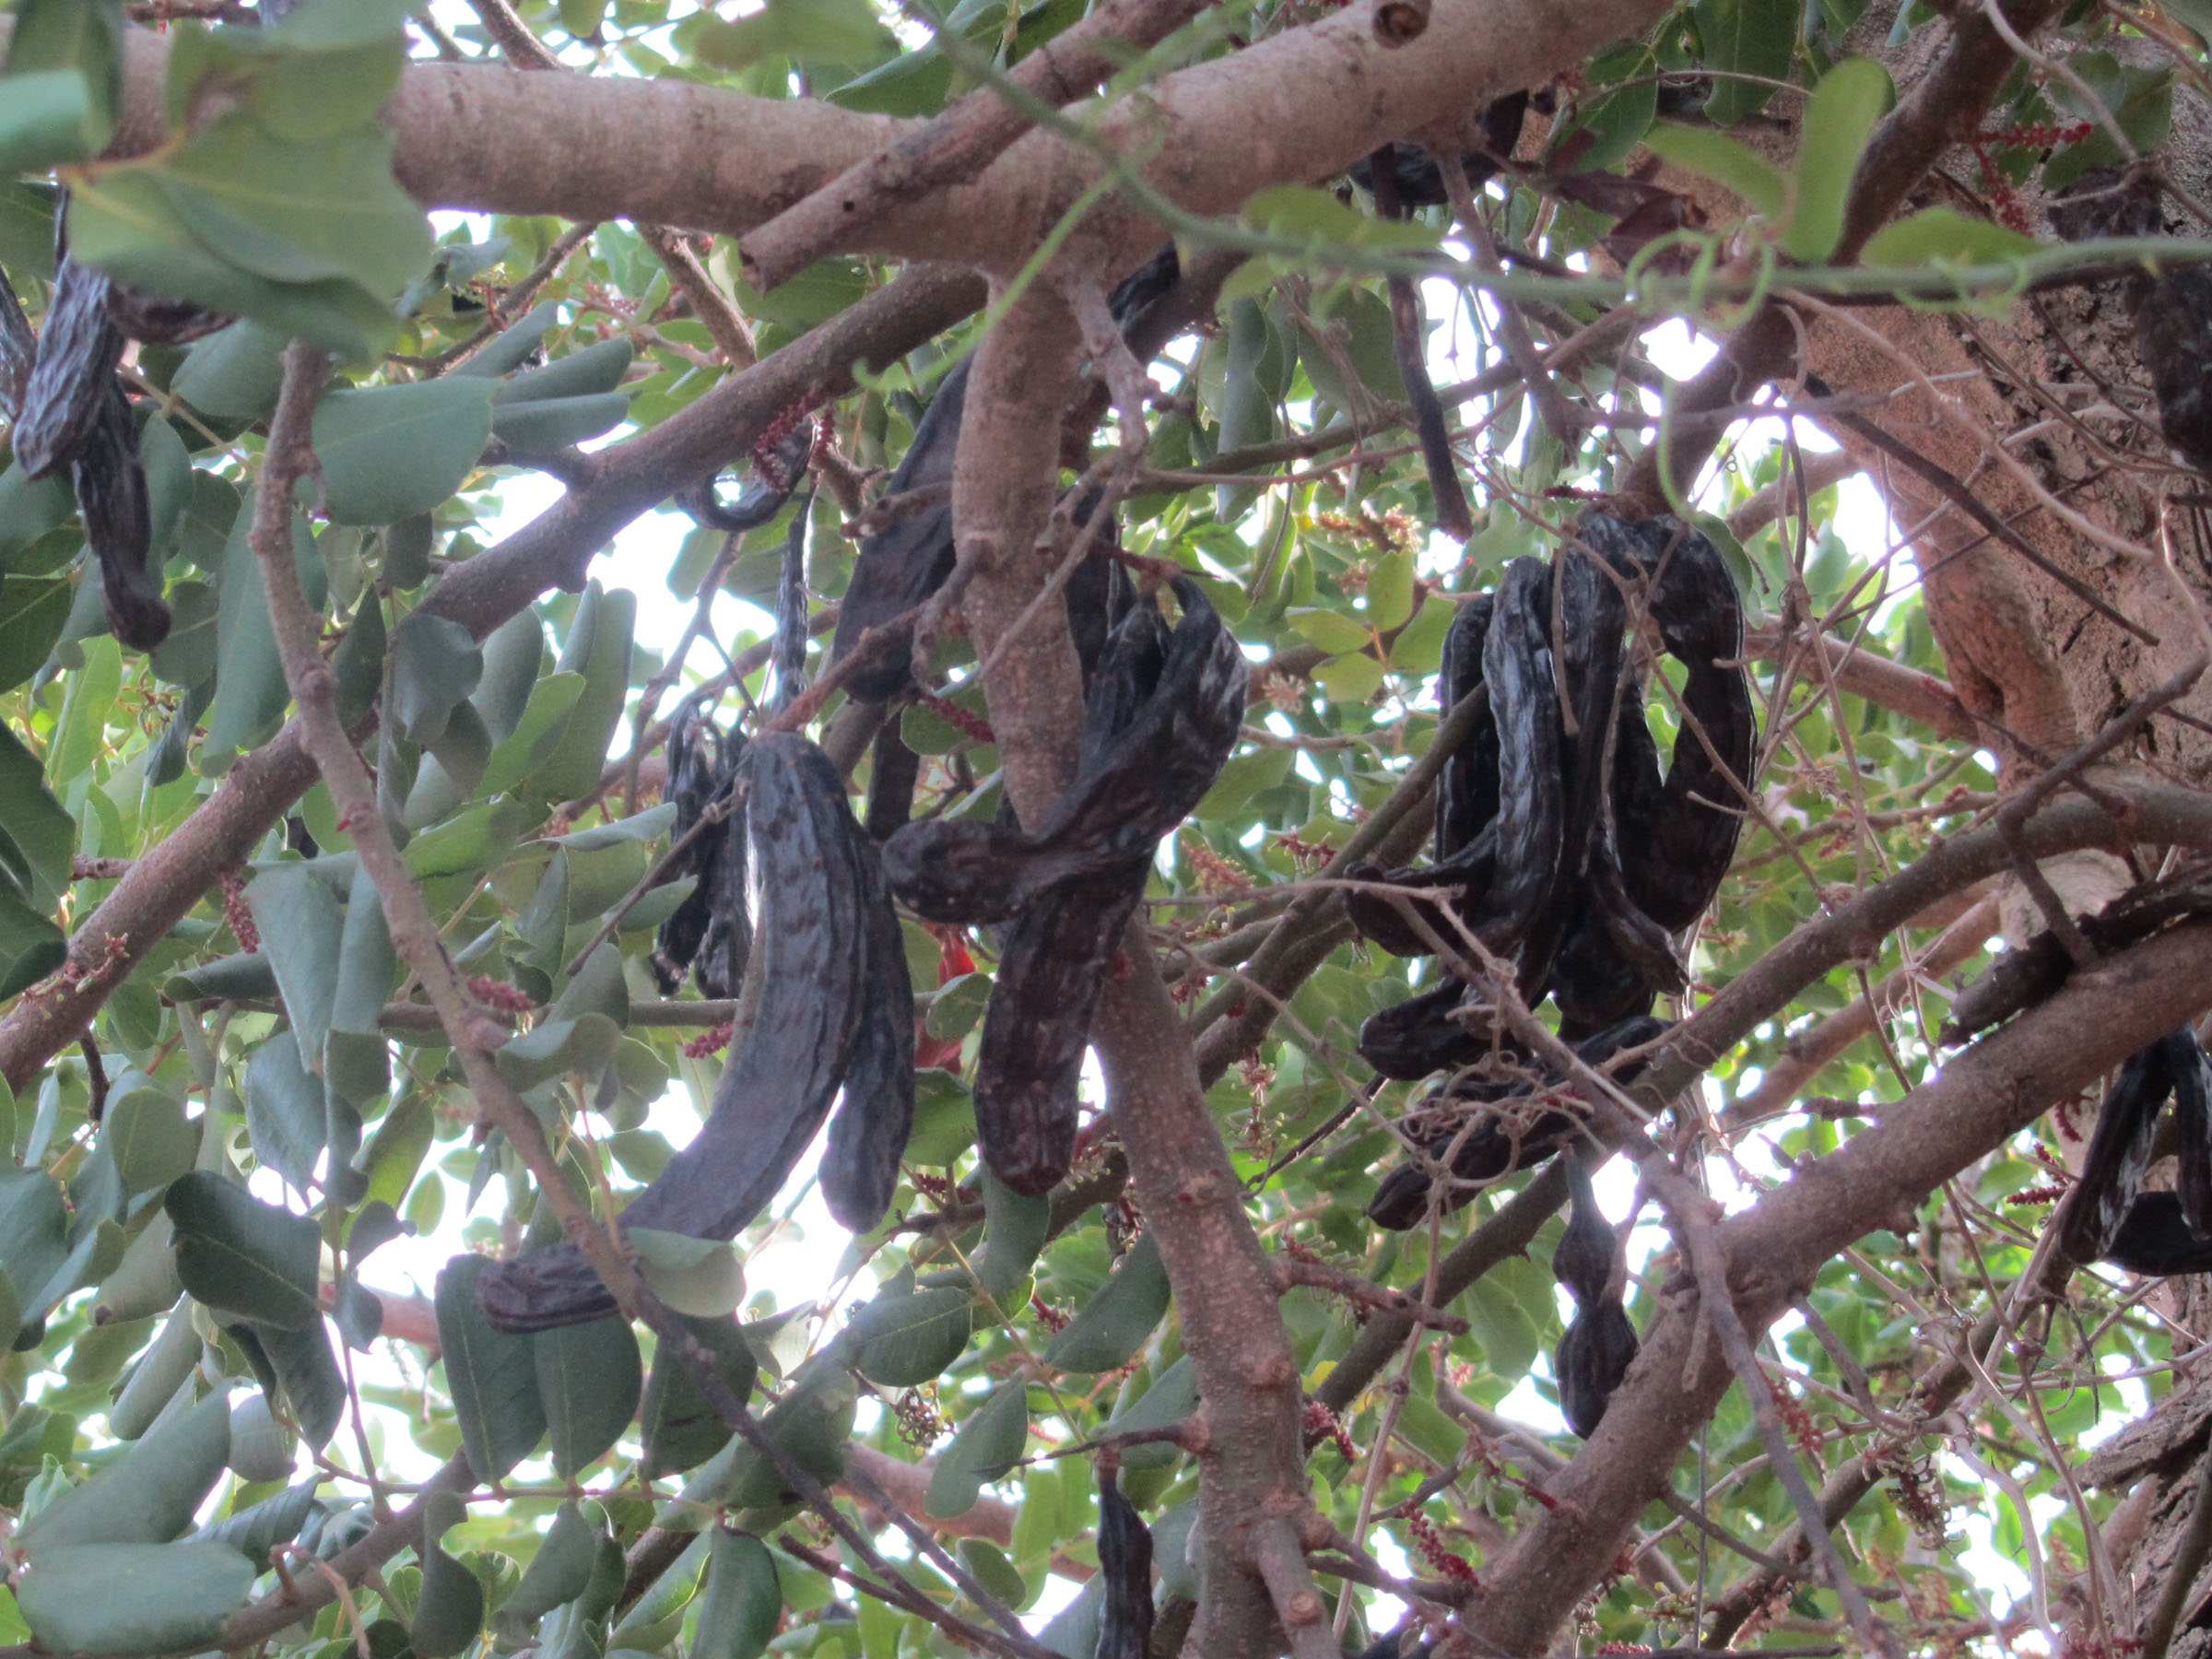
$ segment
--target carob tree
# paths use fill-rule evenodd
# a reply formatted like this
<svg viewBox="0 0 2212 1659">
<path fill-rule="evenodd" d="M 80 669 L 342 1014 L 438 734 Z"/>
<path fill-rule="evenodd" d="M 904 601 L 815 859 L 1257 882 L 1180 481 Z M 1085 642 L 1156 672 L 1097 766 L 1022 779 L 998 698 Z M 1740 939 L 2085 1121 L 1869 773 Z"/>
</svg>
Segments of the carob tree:
<svg viewBox="0 0 2212 1659">
<path fill-rule="evenodd" d="M 2206 751 L 2201 50 L 2186 7 L 1945 6 L 1135 0 L 954 11 L 925 39 L 878 0 L 730 15 L 641 0 L 228 5 L 16 0 L 0 64 L 0 1573 L 5 1655 L 632 1653 L 1537 1654 L 1573 1639 L 1649 1650 L 1949 1651 L 1995 1638 L 2154 1659 L 2210 1649 L 2203 1383 L 2172 1367 L 2212 1326 Z M 1986 965 L 1944 932 L 1995 904 L 2007 950 Z M 1834 490 L 1857 466 L 1894 510 L 1884 535 Z M 1687 380 L 1659 324 L 1681 318 L 1717 348 Z M 2071 1470 L 2075 1437 L 2118 1411 L 2146 1414 Z"/>
</svg>

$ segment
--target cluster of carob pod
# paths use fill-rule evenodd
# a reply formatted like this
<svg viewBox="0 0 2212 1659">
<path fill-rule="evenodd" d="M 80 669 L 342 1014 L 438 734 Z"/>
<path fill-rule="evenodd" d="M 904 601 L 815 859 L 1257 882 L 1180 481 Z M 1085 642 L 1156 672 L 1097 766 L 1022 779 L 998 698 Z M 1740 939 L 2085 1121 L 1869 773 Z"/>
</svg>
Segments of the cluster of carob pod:
<svg viewBox="0 0 2212 1659">
<path fill-rule="evenodd" d="M 1567 1079 L 1532 1065 L 1475 983 L 1483 952 L 1500 962 L 1531 1006 L 1548 995 L 1559 1010 L 1559 1032 L 1585 1065 L 1644 1046 L 1666 1029 L 1650 1014 L 1657 994 L 1687 983 L 1674 938 L 1707 909 L 1732 859 L 1758 734 L 1742 654 L 1741 604 L 1725 564 L 1706 536 L 1668 516 L 1629 522 L 1592 512 L 1572 525 L 1555 561 L 1512 560 L 1493 593 L 1464 603 L 1447 638 L 1440 682 L 1446 709 L 1485 693 L 1488 706 L 1438 773 L 1433 862 L 1393 872 L 1354 865 L 1347 875 L 1376 885 L 1348 895 L 1350 918 L 1367 939 L 1398 955 L 1437 955 L 1443 974 L 1438 987 L 1371 1017 L 1360 1031 L 1360 1053 L 1385 1077 L 1410 1080 L 1451 1073 L 1407 1125 L 1424 1155 L 1384 1178 L 1369 1207 L 1370 1218 L 1393 1230 L 1418 1226 L 1435 1204 L 1456 1209 L 1483 1183 L 1550 1156 L 1580 1133 L 1574 1112 L 1533 1103 Z M 1606 1230 L 1576 1164 L 1575 1215 L 1555 1271 L 1579 1301 L 1556 1366 L 1569 1422 L 1586 1434 L 1635 1351 Z M 1664 776 L 1646 717 L 1644 682 L 1628 640 L 1640 611 L 1685 671 L 1679 734 Z M 1449 1171 L 1444 1191 L 1434 1192 L 1438 1162 Z M 1605 1272 L 1593 1266 L 1604 1234 Z M 1615 1076 L 1635 1076 L 1632 1054 Z"/>
<path fill-rule="evenodd" d="M 1096 1002 L 1159 842 L 1209 788 L 1233 744 L 1246 699 L 1243 655 L 1196 583 L 1175 582 L 1182 618 L 1171 632 L 1153 603 L 1135 603 L 1106 641 L 1092 681 L 1077 778 L 1034 834 L 1006 824 L 924 821 L 902 828 L 880 851 L 853 817 L 836 769 L 810 741 L 774 732 L 743 744 L 695 721 L 680 723 L 671 788 L 686 830 L 734 782 L 745 807 L 697 839 L 703 913 L 663 928 L 659 969 L 667 974 L 714 952 L 704 980 L 741 977 L 752 955 L 758 1002 L 700 1133 L 622 1212 L 625 1225 L 731 1240 L 773 1196 L 843 1091 L 820 1170 L 823 1195 L 839 1222 L 861 1231 L 879 1221 L 894 1191 L 913 1112 L 913 1000 L 892 892 L 933 921 L 1009 922 L 984 1026 L 974 1085 L 982 1157 L 1009 1186 L 1041 1193 L 1065 1173 L 1076 1138 L 1077 1076 Z M 564 1243 L 492 1266 L 477 1281 L 478 1304 L 500 1329 L 533 1331 L 610 1313 L 613 1300 L 579 1249 Z M 748 941 L 741 911 L 748 865 L 759 900 Z"/>
<path fill-rule="evenodd" d="M 67 470 L 80 511 L 86 540 L 99 566 L 107 623 L 119 642 L 147 651 L 165 641 L 171 626 L 159 572 L 150 569 L 151 510 L 135 419 L 118 371 L 128 339 L 180 344 L 227 324 L 228 318 L 129 287 L 72 259 L 64 246 L 59 249 L 56 275 L 42 331 L 34 334 L 13 287 L 0 274 L 0 406 L 9 415 L 13 457 L 27 479 L 35 481 Z"/>
</svg>

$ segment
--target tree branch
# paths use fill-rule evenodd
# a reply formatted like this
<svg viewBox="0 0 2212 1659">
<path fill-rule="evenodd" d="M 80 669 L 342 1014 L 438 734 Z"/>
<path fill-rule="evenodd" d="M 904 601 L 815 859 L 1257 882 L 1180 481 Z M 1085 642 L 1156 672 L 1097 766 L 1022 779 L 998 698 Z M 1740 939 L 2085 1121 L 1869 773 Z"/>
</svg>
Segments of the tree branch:
<svg viewBox="0 0 2212 1659">
<path fill-rule="evenodd" d="M 1933 1080 L 1886 1109 L 1879 1122 L 1826 1158 L 1802 1164 L 1791 1181 L 1714 1230 L 1729 1263 L 1737 1315 L 1747 1332 L 1762 1332 L 1835 1253 L 1874 1228 L 1900 1225 L 1933 1190 L 2139 1047 L 2202 1013 L 2212 997 L 2212 925 L 2190 924 L 2073 977 L 2061 994 L 1953 1061 Z M 1735 1375 L 1713 1344 L 1696 1338 L 1701 1316 L 1695 1306 L 1665 1305 L 1623 1386 L 1613 1395 L 1596 1434 L 1547 1488 L 1559 1507 L 1541 1506 L 1493 1565 L 1483 1599 L 1467 1617 L 1477 1640 L 1505 1653 L 1541 1652 L 1560 1621 L 1608 1570 L 1620 1539 L 1665 1474 L 1716 1407 Z"/>
</svg>

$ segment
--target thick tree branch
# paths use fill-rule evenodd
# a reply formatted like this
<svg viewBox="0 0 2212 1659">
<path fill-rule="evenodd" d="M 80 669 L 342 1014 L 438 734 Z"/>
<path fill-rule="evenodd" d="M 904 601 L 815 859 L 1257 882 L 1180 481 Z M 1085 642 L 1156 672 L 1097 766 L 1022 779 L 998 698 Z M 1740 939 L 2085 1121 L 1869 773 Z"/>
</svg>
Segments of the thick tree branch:
<svg viewBox="0 0 2212 1659">
<path fill-rule="evenodd" d="M 1876 1227 L 1904 1227 L 1927 1194 L 2139 1047 L 2200 1014 L 2212 1000 L 2212 925 L 2182 926 L 2071 979 L 2062 993 L 1949 1064 L 1934 1080 L 1884 1110 L 1879 1123 L 1824 1159 L 1801 1164 L 1790 1182 L 1715 1229 L 1733 1275 L 1736 1312 L 1747 1331 L 1762 1332 L 1834 1253 Z M 1541 1653 L 1559 1623 L 1608 1570 L 1620 1540 L 1734 1379 L 1725 1359 L 1697 1333 L 1702 1318 L 1695 1302 L 1667 1305 L 1644 1338 L 1641 1352 L 1592 1440 L 1547 1488 L 1558 1507 L 1540 1507 L 1495 1563 L 1469 1622 L 1478 1640 L 1509 1655 Z"/>
<path fill-rule="evenodd" d="M 748 277 L 759 289 L 771 289 L 828 253 L 866 236 L 888 209 L 972 178 L 1030 128 L 1031 121 L 1006 99 L 985 87 L 869 157 L 745 237 L 742 251 Z M 1010 76 L 1020 88 L 1057 108 L 1088 95 L 1140 49 L 1156 43 L 1204 8 L 1206 0 L 1112 0 L 1019 63 Z"/>
</svg>

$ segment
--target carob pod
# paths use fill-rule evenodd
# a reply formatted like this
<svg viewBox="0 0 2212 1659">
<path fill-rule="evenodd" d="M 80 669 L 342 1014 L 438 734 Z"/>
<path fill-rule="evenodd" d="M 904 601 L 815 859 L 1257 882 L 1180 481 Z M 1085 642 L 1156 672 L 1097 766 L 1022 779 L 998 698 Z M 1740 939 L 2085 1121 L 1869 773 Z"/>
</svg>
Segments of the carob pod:
<svg viewBox="0 0 2212 1659">
<path fill-rule="evenodd" d="M 713 1240 L 734 1239 L 772 1196 L 818 1132 L 851 1067 L 861 1025 L 868 1018 L 869 885 L 859 853 L 865 846 L 834 767 L 813 743 L 779 732 L 755 739 L 741 762 L 741 778 L 749 783 L 748 821 L 752 856 L 759 868 L 761 993 L 758 1013 L 742 1048 L 723 1072 L 706 1124 L 621 1215 L 624 1223 Z M 615 1304 L 578 1248 L 566 1243 L 493 1266 L 477 1282 L 478 1302 L 495 1327 L 512 1332 L 551 1328 L 605 1315 Z M 898 1017 L 911 1024 L 911 1003 Z"/>
<path fill-rule="evenodd" d="M 1565 1155 L 1571 1201 L 1570 1223 L 1553 1257 L 1554 1277 L 1567 1288 L 1578 1306 L 1555 1353 L 1554 1368 L 1562 1414 L 1573 1432 L 1585 1440 L 1596 1430 L 1611 1395 L 1635 1358 L 1640 1343 L 1626 1314 L 1618 1278 L 1620 1241 L 1597 1207 L 1589 1170 L 1572 1149 Z"/>
<path fill-rule="evenodd" d="M 0 270 L 0 412 L 5 412 L 12 423 L 16 418 L 37 355 L 37 337 L 13 288 Z"/>
<path fill-rule="evenodd" d="M 1757 726 L 1745 669 L 1740 601 L 1725 563 L 1709 538 L 1670 516 L 1631 523 L 1587 512 L 1575 524 L 1575 538 L 1626 577 L 1649 580 L 1648 608 L 1665 646 L 1685 666 L 1684 719 L 1658 800 L 1646 819 L 1631 817 L 1616 806 L 1627 895 L 1665 931 L 1677 932 L 1694 923 L 1711 902 L 1733 857 L 1741 822 L 1740 806 L 1755 759 Z"/>
<path fill-rule="evenodd" d="M 1100 994 L 1142 893 L 1147 871 L 1139 865 L 1064 885 L 1036 900 L 1008 928 L 986 1011 L 978 1053 L 973 1098 L 979 1147 L 994 1174 L 1016 1192 L 1031 1195 L 1047 1193 L 1065 1176 L 1071 1163 L 1078 1125 L 1078 1086 L 1082 1062 Z"/>
<path fill-rule="evenodd" d="M 2173 1089 L 2177 1064 L 2192 1064 L 2194 1037 L 2185 1031 L 2156 1041 L 2129 1058 L 2102 1102 L 2077 1183 L 2067 1194 L 2053 1221 L 2059 1258 L 2077 1266 L 2103 1258 L 2117 1239 L 2124 1218 L 2136 1197 L 2151 1159 L 2155 1127 L 2160 1107 Z"/>
<path fill-rule="evenodd" d="M 1212 784 L 1236 739 L 1248 693 L 1243 654 L 1196 582 L 1179 577 L 1174 585 L 1183 616 L 1171 635 L 1152 605 L 1140 605 L 1113 630 L 1090 687 L 1076 778 L 1033 835 L 1010 823 L 931 822 L 907 825 L 885 843 L 884 866 L 894 893 L 930 921 L 968 924 L 1012 920 L 985 1014 L 975 1085 L 979 1143 L 992 1171 L 1020 1193 L 1044 1192 L 1065 1172 L 1077 1129 L 1077 1084 L 1098 995 L 1142 890 L 1158 841 L 1180 823 Z"/>
<path fill-rule="evenodd" d="M 2185 1027 L 2170 1038 L 2174 1087 L 2174 1105 L 2179 1135 L 2176 1189 L 2190 1225 L 2200 1234 L 2212 1235 L 2212 1063 L 2192 1030 Z"/>
<path fill-rule="evenodd" d="M 951 575 L 956 557 L 949 494 L 972 358 L 967 358 L 948 371 L 915 427 L 912 440 L 883 492 L 884 503 L 922 489 L 939 495 L 864 538 L 841 609 L 830 660 L 841 664 L 854 653 L 870 629 L 893 629 L 888 646 L 848 676 L 844 688 L 856 701 L 886 701 L 909 684 L 911 677 L 912 624 L 899 620 L 935 594 Z M 1126 335 L 1151 307 L 1171 293 L 1181 271 L 1172 242 L 1112 290 L 1108 307 Z M 1081 616 L 1071 581 L 1068 601 L 1072 619 Z M 1074 620 L 1078 651 L 1083 646 L 1083 623 Z M 1077 512 L 1078 526 L 1089 518 L 1087 506 Z"/>
<path fill-rule="evenodd" d="M 1145 886 L 1149 851 L 1101 872 L 1046 888 L 1021 910 L 1006 932 L 979 1042 L 974 1094 L 978 1145 L 992 1172 L 1016 1192 L 1034 1195 L 1049 1191 L 1065 1175 L 1072 1160 L 1078 1123 L 1080 1068 L 1099 996 Z M 1118 735 L 1135 728 L 1167 683 L 1172 643 L 1155 606 L 1146 605 L 1127 618 L 1108 643 L 1090 689 L 1074 795 Z M 1000 825 L 997 832 L 1018 838 L 1018 828 Z"/>
<path fill-rule="evenodd" d="M 1626 1375 L 1639 1350 L 1637 1335 L 1619 1300 L 1607 1300 L 1580 1308 L 1563 1335 L 1554 1359 L 1560 1410 L 1571 1432 L 1586 1441 L 1598 1430 L 1611 1395 Z"/>
<path fill-rule="evenodd" d="M 1524 979 L 1541 983 L 1549 953 L 1538 962 L 1524 953 L 1524 943 L 1554 897 L 1560 868 L 1565 813 L 1561 770 L 1559 706 L 1549 637 L 1551 571 L 1536 559 L 1516 559 L 1508 564 L 1484 651 L 1484 673 L 1500 736 L 1497 864 L 1483 905 L 1472 918 L 1486 947 L 1515 962 Z"/>
<path fill-rule="evenodd" d="M 875 844 L 858 826 L 853 826 L 853 856 L 861 870 L 865 924 L 862 1022 L 844 1077 L 841 1101 L 830 1124 L 819 1177 L 824 1199 L 833 1218 L 853 1233 L 870 1230 L 882 1219 L 894 1194 L 915 1110 L 914 1000 L 901 930 Z"/>
<path fill-rule="evenodd" d="M 233 318 L 192 303 L 118 282 L 110 283 L 109 312 L 123 333 L 131 339 L 169 346 L 187 344 L 228 325 Z"/>
<path fill-rule="evenodd" d="M 817 433 L 814 420 L 803 418 L 755 454 L 750 477 L 734 501 L 723 501 L 718 492 L 719 475 L 712 475 L 676 493 L 678 506 L 700 525 L 730 534 L 746 532 L 770 523 L 782 511 L 806 472 Z"/>
<path fill-rule="evenodd" d="M 1133 1503 L 1120 1491 L 1116 1476 L 1101 1470 L 1100 1477 L 1100 1519 L 1096 1547 L 1104 1588 L 1095 1654 L 1097 1659 L 1147 1659 L 1153 1622 L 1152 1546 L 1151 1533 Z"/>
<path fill-rule="evenodd" d="M 1235 742 L 1243 712 L 1248 671 L 1241 650 L 1195 582 L 1180 577 L 1172 583 L 1184 614 L 1158 660 L 1159 613 L 1141 606 L 1116 629 L 1091 688 L 1077 777 L 1033 835 L 1002 823 L 944 820 L 910 825 L 886 842 L 885 867 L 894 890 L 914 912 L 932 922 L 973 924 L 1008 921 L 1053 887 L 1104 874 L 1150 857 L 1160 839 L 1182 822 L 1213 783 Z"/>
<path fill-rule="evenodd" d="M 1450 1163 L 1451 1175 L 1459 1182 L 1482 1182 L 1543 1161 L 1577 1131 L 1578 1118 L 1565 1111 L 1544 1111 L 1532 1121 L 1509 1129 L 1494 1112 L 1462 1138 L 1457 1131 L 1426 1137 L 1424 1148 L 1432 1158 L 1459 1141 Z M 1391 1230 L 1406 1230 L 1426 1220 L 1432 1180 L 1421 1163 L 1406 1163 L 1393 1170 L 1383 1178 L 1367 1209 L 1370 1218 Z M 1668 1022 L 1645 1016 L 1625 1019 L 1573 1045 L 1583 1062 L 1596 1066 L 1626 1049 L 1642 1047 L 1669 1029 Z M 1540 1078 L 1527 1075 L 1444 1090 L 1423 1103 L 1431 1107 L 1464 1100 L 1477 1105 L 1494 1105 L 1529 1096 L 1538 1085 L 1555 1087 L 1561 1077 L 1547 1070 Z M 1448 1212 L 1461 1208 L 1476 1195 L 1470 1187 L 1457 1186 L 1444 1194 L 1443 1208 Z M 1612 1073 L 1617 1081 L 1630 1081 L 1642 1070 L 1641 1060 Z"/>
<path fill-rule="evenodd" d="M 806 687 L 805 663 L 808 630 L 808 599 L 806 582 L 806 538 L 812 497 L 811 491 L 793 517 L 782 553 L 772 654 L 776 688 L 770 712 L 780 714 L 791 706 Z"/>
<path fill-rule="evenodd" d="M 1468 1000 L 1467 987 L 1449 976 L 1439 984 L 1403 1002 L 1378 1011 L 1361 1024 L 1358 1047 L 1362 1058 L 1387 1079 L 1412 1081 L 1440 1070 L 1472 1065 L 1495 1047 L 1494 1038 L 1453 1017 Z"/>
<path fill-rule="evenodd" d="M 1439 771 L 1434 810 L 1434 855 L 1440 860 L 1451 858 L 1473 841 L 1497 817 L 1499 738 L 1494 710 L 1487 708 L 1466 738 L 1446 758 Z M 1495 611 L 1496 596 L 1485 594 L 1460 605 L 1444 640 L 1440 668 L 1440 705 L 1448 712 L 1483 685 L 1483 655 Z"/>
<path fill-rule="evenodd" d="M 60 261 L 35 359 L 18 407 L 11 435 L 15 456 L 27 478 L 35 480 L 56 472 L 82 453 L 102 420 L 102 406 L 126 341 L 109 312 L 110 280 L 104 274 L 65 255 Z"/>
<path fill-rule="evenodd" d="M 1347 880 L 1386 883 L 1405 894 L 1402 900 L 1371 890 L 1346 889 L 1345 903 L 1347 916 L 1363 937 L 1394 955 L 1409 958 L 1434 954 L 1437 946 L 1421 930 L 1422 925 L 1449 947 L 1458 939 L 1455 917 L 1470 900 L 1478 903 L 1490 884 L 1496 863 L 1497 828 L 1493 821 L 1459 852 L 1426 866 L 1384 870 L 1364 861 L 1353 861 L 1343 871 Z M 1426 892 L 1447 888 L 1461 888 L 1460 896 L 1422 897 Z"/>
<path fill-rule="evenodd" d="M 911 623 L 900 625 L 898 619 L 925 601 L 950 576 L 955 555 L 949 492 L 971 359 L 956 365 L 946 376 L 915 427 L 912 441 L 883 492 L 886 502 L 921 489 L 942 491 L 942 498 L 903 513 L 863 540 L 841 606 L 831 650 L 832 662 L 845 662 L 871 629 L 896 629 L 891 646 L 852 672 L 843 683 L 849 695 L 859 701 L 883 701 L 908 685 L 911 676 Z"/>
<path fill-rule="evenodd" d="M 688 874 L 697 877 L 694 889 L 660 926 L 651 964 L 663 994 L 674 994 L 688 968 L 703 996 L 724 1000 L 736 995 L 752 939 L 746 900 L 747 835 L 744 806 L 733 805 L 722 826 L 703 831 L 670 872 L 672 879 Z M 677 807 L 673 835 L 681 840 L 727 791 L 746 747 L 742 733 L 726 733 L 703 716 L 696 700 L 687 700 L 673 720 L 667 747 L 670 771 L 665 796 Z"/>
<path fill-rule="evenodd" d="M 1484 147 L 1462 152 L 1461 164 L 1471 189 L 1477 189 L 1500 171 L 1517 144 L 1529 103 L 1529 93 L 1524 89 L 1494 100 L 1481 116 Z M 1403 142 L 1393 147 L 1393 171 L 1398 200 L 1405 206 L 1430 206 L 1444 205 L 1449 199 L 1436 159 L 1428 150 Z M 1367 158 L 1347 169 L 1347 178 L 1362 189 L 1373 194 L 1372 158 Z"/>
<path fill-rule="evenodd" d="M 2117 1231 L 2100 1260 L 2147 1277 L 2212 1272 L 2212 1240 L 2192 1227 L 2178 1193 L 2159 1191 L 2141 1194 L 2126 1209 Z"/>
<path fill-rule="evenodd" d="M 100 568 L 104 609 L 111 631 L 122 644 L 148 652 L 167 639 L 171 623 L 159 574 L 149 568 L 151 527 L 147 481 L 131 406 L 115 376 L 109 375 L 99 400 L 97 418 L 81 449 L 68 465 L 88 544 Z"/>
<path fill-rule="evenodd" d="M 1587 1305 L 1602 1300 L 1612 1277 L 1619 1250 L 1619 1240 L 1597 1206 L 1590 1171 L 1581 1157 L 1571 1153 L 1564 1161 L 1571 1195 L 1570 1220 L 1551 1260 L 1555 1280 L 1567 1287 L 1578 1303 Z"/>
<path fill-rule="evenodd" d="M 900 721 L 895 713 L 878 729 L 873 740 L 869 781 L 864 823 L 869 836 L 880 843 L 911 821 L 914 794 L 920 774 L 921 757 L 904 741 Z"/>
</svg>

